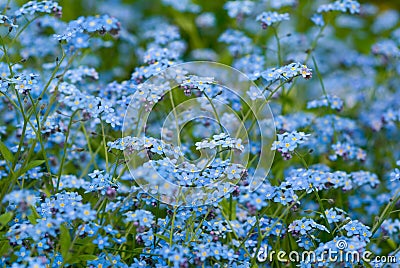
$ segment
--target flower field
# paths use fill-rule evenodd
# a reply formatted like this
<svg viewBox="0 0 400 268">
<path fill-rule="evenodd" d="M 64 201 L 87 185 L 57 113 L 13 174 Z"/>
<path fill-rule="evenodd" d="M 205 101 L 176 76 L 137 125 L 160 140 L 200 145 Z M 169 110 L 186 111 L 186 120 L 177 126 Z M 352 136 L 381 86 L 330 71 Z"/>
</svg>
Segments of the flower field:
<svg viewBox="0 0 400 268">
<path fill-rule="evenodd" d="M 277 0 L 202 1 L 198 0 L 41 0 L 36 1 L 0 0 L 0 267 L 177 267 L 400 267 L 400 5 L 395 1 L 320 0 L 315 1 Z"/>
</svg>

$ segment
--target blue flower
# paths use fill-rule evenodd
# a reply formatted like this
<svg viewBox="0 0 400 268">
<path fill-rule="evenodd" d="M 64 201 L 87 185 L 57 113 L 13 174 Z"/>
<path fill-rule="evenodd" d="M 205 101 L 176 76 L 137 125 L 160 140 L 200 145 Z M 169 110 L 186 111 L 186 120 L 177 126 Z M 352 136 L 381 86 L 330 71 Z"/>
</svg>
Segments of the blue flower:
<svg viewBox="0 0 400 268">
<path fill-rule="evenodd" d="M 106 14 L 101 17 L 102 23 L 102 27 L 108 32 L 112 32 L 110 31 L 118 29 L 120 28 L 120 24 L 118 20 L 117 19 Z"/>
<path fill-rule="evenodd" d="M 330 208 L 330 209 L 324 211 L 326 218 L 327 218 L 329 223 L 335 223 L 344 221 L 346 212 L 338 208 Z M 324 218 L 323 214 L 322 216 L 321 214 L 321 218 Z"/>
<path fill-rule="evenodd" d="M 352 220 L 341 228 L 342 230 L 346 230 L 348 236 L 356 236 L 362 241 L 369 242 L 372 235 L 373 234 L 369 231 L 370 227 L 366 226 L 357 220 Z"/>
<path fill-rule="evenodd" d="M 309 218 L 303 218 L 300 220 L 296 220 L 290 224 L 288 228 L 290 232 L 294 235 L 300 235 L 302 236 L 307 235 L 311 235 L 312 231 L 321 230 L 329 233 L 328 229 L 324 226 L 316 223 L 313 219 Z"/>
<path fill-rule="evenodd" d="M 322 14 L 315 13 L 317 14 L 313 14 L 312 18 L 311 16 L 311 21 L 316 25 L 320 27 L 324 26 L 325 24 Z"/>
<path fill-rule="evenodd" d="M 280 14 L 274 11 L 275 12 L 267 11 L 269 12 L 264 12 L 257 16 L 256 20 L 261 22 L 262 27 L 265 29 L 275 23 L 287 20 L 289 20 L 289 14 L 287 13 Z"/>
<path fill-rule="evenodd" d="M 15 255 L 18 257 L 18 261 L 22 261 L 26 260 L 30 255 L 31 253 L 32 252 L 24 247 L 21 247 L 19 251 L 15 251 Z"/>
<path fill-rule="evenodd" d="M 252 40 L 248 37 L 242 32 L 235 30 L 231 29 L 228 29 L 219 37 L 218 41 L 228 44 L 228 48 L 232 55 L 236 56 L 246 54 L 252 51 Z"/>
<path fill-rule="evenodd" d="M 98 235 L 92 242 L 94 243 L 92 244 L 98 245 L 96 246 L 100 249 L 104 249 L 106 247 L 110 246 L 110 243 L 108 241 L 109 237 L 107 236 L 103 236 L 105 237 Z"/>
<path fill-rule="evenodd" d="M 254 9 L 255 3 L 251 1 L 229 1 L 224 4 L 224 9 L 226 9 L 228 11 L 228 15 L 232 18 L 239 18 L 240 16 L 247 15 L 251 14 L 253 7 Z"/>
<path fill-rule="evenodd" d="M 15 10 L 15 15 L 16 17 L 20 17 L 24 15 L 32 15 L 36 13 L 53 13 L 57 15 L 57 16 L 61 16 L 61 12 L 62 8 L 57 2 L 53 1 L 50 1 L 46 0 L 48 1 L 39 1 L 41 2 L 35 1 L 29 1 L 29 2 L 25 4 L 16 11 Z"/>
<path fill-rule="evenodd" d="M 16 25 L 14 21 L 7 16 L 5 15 L 0 15 L 0 26 L 10 27 L 11 29 L 16 28 L 19 26 L 17 25 Z"/>
<path fill-rule="evenodd" d="M 310 238 L 305 236 L 301 236 L 299 240 L 297 240 L 299 246 L 305 249 L 305 250 L 309 250 L 313 247 L 315 246 L 313 240 Z"/>
<path fill-rule="evenodd" d="M 250 87 L 249 91 L 246 92 L 248 96 L 249 96 L 251 100 L 255 100 L 259 98 L 261 99 L 265 97 L 264 96 L 260 90 L 253 86 L 251 87 Z"/>
<path fill-rule="evenodd" d="M 216 18 L 213 12 L 206 12 L 201 14 L 196 18 L 196 25 L 201 28 L 211 28 L 215 26 L 216 24 Z M 199 51 L 206 52 L 210 52 L 210 50 L 197 50 L 197 52 L 201 52 Z M 214 57 L 213 55 L 212 57 Z M 193 54 L 193 51 L 192 52 Z"/>
<path fill-rule="evenodd" d="M 329 107 L 338 111 L 342 110 L 343 106 L 343 102 L 339 97 L 335 96 L 327 95 L 328 96 L 324 96 L 317 100 L 314 100 L 307 103 L 307 107 L 308 109 L 320 107 Z"/>
<path fill-rule="evenodd" d="M 400 181 L 400 172 L 399 168 L 395 168 L 390 174 L 390 177 L 391 181 Z"/>
<path fill-rule="evenodd" d="M 154 217 L 151 212 L 144 210 L 137 210 L 135 211 L 130 211 L 125 214 L 127 223 L 128 222 L 133 222 L 137 225 L 145 227 L 151 227 L 151 225 L 154 221 Z"/>
<path fill-rule="evenodd" d="M 303 143 L 307 140 L 309 135 L 311 134 L 306 134 L 303 132 L 292 131 L 294 132 L 286 132 L 282 134 L 278 134 L 278 140 L 273 142 L 271 149 L 272 150 L 276 150 L 280 152 L 281 152 L 285 159 L 290 159 L 291 157 L 291 152 L 293 152 L 298 146 L 298 145 Z"/>
<path fill-rule="evenodd" d="M 346 160 L 354 160 L 365 161 L 366 159 L 366 152 L 362 149 L 353 145 L 352 143 L 348 142 L 339 142 L 337 143 L 332 145 L 332 149 L 333 149 L 335 154 L 329 158 L 334 161 L 338 158 L 336 157 L 339 156 Z"/>
<path fill-rule="evenodd" d="M 268 69 L 261 73 L 261 77 L 265 79 L 268 82 L 273 82 L 278 80 L 282 80 L 286 81 L 297 76 L 301 76 L 306 79 L 307 79 L 311 78 L 312 74 L 312 70 L 305 65 L 303 65 L 299 63 L 291 63 L 291 64 L 278 68 L 272 68 Z"/>
<path fill-rule="evenodd" d="M 240 169 L 237 165 L 233 164 L 226 168 L 225 173 L 226 173 L 229 180 L 238 179 L 240 179 L 241 175 L 242 169 Z"/>
<path fill-rule="evenodd" d="M 164 5 L 171 6 L 175 9 L 180 11 L 182 12 L 186 11 L 190 12 L 195 13 L 199 12 L 201 8 L 197 5 L 191 2 L 191 0 L 162 0 L 162 2 Z"/>
<path fill-rule="evenodd" d="M 318 8 L 317 12 L 321 13 L 322 12 L 338 11 L 343 12 L 343 13 L 348 12 L 351 14 L 359 13 L 360 11 L 360 5 L 358 1 L 352 0 L 338 0 L 333 3 L 322 5 Z"/>
</svg>

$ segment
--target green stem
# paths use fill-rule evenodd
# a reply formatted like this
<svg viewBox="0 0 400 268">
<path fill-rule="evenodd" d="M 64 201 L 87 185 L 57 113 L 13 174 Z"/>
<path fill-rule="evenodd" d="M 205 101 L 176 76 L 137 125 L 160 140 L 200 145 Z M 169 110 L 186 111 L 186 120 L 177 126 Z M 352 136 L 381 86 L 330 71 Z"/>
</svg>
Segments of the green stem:
<svg viewBox="0 0 400 268">
<path fill-rule="evenodd" d="M 28 95 L 32 103 L 34 111 L 35 111 L 35 116 L 37 123 L 37 131 L 35 131 L 36 136 L 38 137 L 42 152 L 43 157 L 45 161 L 46 168 L 48 173 L 51 174 L 51 170 L 50 167 L 49 162 L 45 148 L 42 135 L 41 134 L 41 128 L 40 119 L 38 115 L 40 112 L 41 111 L 37 111 L 37 105 L 34 101 L 30 93 L 28 91 Z M 31 126 L 34 131 L 34 128 L 33 123 Z M 52 183 L 52 180 L 49 181 Z"/>
<path fill-rule="evenodd" d="M 104 125 L 102 120 L 100 118 L 101 123 L 102 137 L 104 150 L 106 165 L 106 170 L 107 174 L 109 172 L 109 168 L 108 153 L 107 144 L 105 138 L 106 137 L 105 134 L 105 130 Z"/>
<path fill-rule="evenodd" d="M 8 0 L 6 4 L 4 9 L 3 10 L 2 14 L 5 15 L 9 7 L 9 5 L 11 1 L 12 0 Z"/>
<path fill-rule="evenodd" d="M 169 243 L 170 247 L 171 247 L 173 243 L 173 239 L 174 227 L 177 210 L 177 207 L 175 207 L 174 210 L 171 222 L 171 226 L 169 239 Z"/>
<path fill-rule="evenodd" d="M 57 181 L 56 190 L 55 192 L 58 192 L 61 178 L 62 172 L 66 157 L 68 145 L 68 140 L 74 117 L 79 110 L 75 110 L 71 116 L 68 126 L 67 131 L 65 135 L 64 146 L 63 150 L 63 154 L 59 169 L 57 177 L 58 177 Z"/>
<path fill-rule="evenodd" d="M 395 193 L 391 199 L 391 200 L 387 205 L 381 214 L 380 214 L 378 222 L 375 223 L 371 231 L 373 236 L 381 225 L 388 217 L 396 204 L 400 199 L 400 194 L 399 196 L 400 190 L 399 188 Z"/>
<path fill-rule="evenodd" d="M 177 133 L 177 143 L 180 148 L 182 148 L 181 144 L 181 140 L 180 131 L 181 131 L 179 127 L 178 116 L 175 107 L 174 97 L 172 93 L 172 90 L 169 91 L 171 105 L 175 120 L 176 131 Z M 180 159 L 183 159 L 183 156 L 179 156 Z"/>
<path fill-rule="evenodd" d="M 282 66 L 282 62 L 281 49 L 280 39 L 278 35 L 277 31 L 275 27 L 270 27 L 274 30 L 273 31 L 277 44 L 277 53 L 279 66 Z"/>
<path fill-rule="evenodd" d="M 327 226 L 328 229 L 333 239 L 334 235 L 332 232 L 329 221 L 326 215 L 324 206 L 322 201 L 318 193 L 318 191 L 314 185 L 313 188 L 313 192 L 314 192 L 319 204 L 320 209 L 323 216 L 326 222 Z"/>
</svg>

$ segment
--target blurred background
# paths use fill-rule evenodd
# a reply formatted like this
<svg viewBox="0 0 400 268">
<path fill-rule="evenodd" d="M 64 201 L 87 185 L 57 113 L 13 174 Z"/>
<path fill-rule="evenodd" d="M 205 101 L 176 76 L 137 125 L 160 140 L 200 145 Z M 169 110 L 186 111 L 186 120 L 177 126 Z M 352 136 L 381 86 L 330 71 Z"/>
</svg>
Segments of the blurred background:
<svg viewBox="0 0 400 268">
<path fill-rule="evenodd" d="M 98 52 L 102 55 L 102 61 L 95 67 L 99 70 L 110 70 L 110 66 L 114 66 L 112 76 L 123 79 L 127 79 L 137 65 L 142 65 L 143 52 L 147 50 L 147 43 L 146 34 L 156 26 L 173 25 L 179 27 L 179 33 L 184 44 L 183 60 L 212 60 L 231 65 L 234 59 L 226 48 L 226 45 L 217 40 L 225 30 L 232 28 L 242 31 L 261 47 L 266 49 L 273 38 L 273 33 L 269 31 L 262 31 L 260 25 L 255 19 L 258 14 L 252 14 L 242 19 L 230 18 L 224 4 L 228 1 L 216 0 L 209 1 L 191 0 L 58 0 L 63 9 L 62 21 L 68 21 L 76 19 L 80 16 L 92 16 L 106 13 L 116 17 L 121 23 L 122 29 L 119 40 L 106 35 L 105 39 L 118 43 L 118 49 L 100 48 Z M 328 21 L 331 26 L 325 32 L 345 41 L 357 50 L 363 53 L 369 53 L 372 45 L 382 38 L 388 37 L 393 29 L 398 25 L 399 19 L 400 1 L 362 0 L 361 5 L 361 15 L 341 14 Z M 260 13 L 269 10 L 276 10 L 281 13 L 288 12 L 296 20 L 281 24 L 278 29 L 282 35 L 303 34 L 311 40 L 315 27 L 310 19 L 317 9 L 319 5 L 329 3 L 334 1 L 296 1 L 288 0 L 282 1 L 262 0 L 256 1 L 259 6 L 256 10 Z M 20 6 L 28 1 L 12 0 L 12 6 Z M 270 58 L 276 58 L 271 50 L 265 54 Z M 0 7 L 9 0 L 0 0 Z M 286 53 L 291 53 L 293 49 L 290 45 Z M 294 2 L 294 5 L 285 5 L 289 2 Z M 97 61 L 92 59 L 91 66 Z M 270 66 L 275 62 L 268 62 Z M 292 46 L 298 46 L 294 42 Z"/>
</svg>

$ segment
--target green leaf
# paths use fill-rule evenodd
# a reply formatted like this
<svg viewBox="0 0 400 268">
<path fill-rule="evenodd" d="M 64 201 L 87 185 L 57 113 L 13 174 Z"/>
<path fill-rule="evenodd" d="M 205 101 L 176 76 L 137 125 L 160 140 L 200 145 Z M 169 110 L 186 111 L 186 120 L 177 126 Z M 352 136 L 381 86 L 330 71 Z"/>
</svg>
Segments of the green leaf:
<svg viewBox="0 0 400 268">
<path fill-rule="evenodd" d="M 4 227 L 5 226 L 10 222 L 13 217 L 13 213 L 12 212 L 8 212 L 0 216 L 0 227 Z"/>
<path fill-rule="evenodd" d="M 41 217 L 38 213 L 35 207 L 34 206 L 30 206 L 32 213 L 32 215 L 34 215 L 36 219 L 40 219 Z"/>
<path fill-rule="evenodd" d="M 98 259 L 99 258 L 95 255 L 83 254 L 85 255 L 77 255 L 71 256 L 70 260 L 68 260 L 68 264 L 75 264 L 77 263 L 89 261 Z"/>
<path fill-rule="evenodd" d="M 10 248 L 10 246 L 8 242 L 8 241 L 6 242 L 0 242 L 0 256 L 5 256 L 6 253 L 9 252 Z"/>
<path fill-rule="evenodd" d="M 35 160 L 33 161 L 32 161 L 25 167 L 21 169 L 21 174 L 23 174 L 31 169 L 32 169 L 44 163 L 46 161 L 44 160 Z"/>
<path fill-rule="evenodd" d="M 31 224 L 35 225 L 36 223 L 37 225 L 36 217 L 32 214 L 31 214 L 27 217 Z"/>
<path fill-rule="evenodd" d="M 132 252 L 137 253 L 142 253 L 144 249 L 145 248 L 136 248 L 132 250 Z"/>
<path fill-rule="evenodd" d="M 31 224 L 35 225 L 36 223 L 37 225 L 37 219 L 40 219 L 41 218 L 39 214 L 37 212 L 35 208 L 36 207 L 30 206 L 32 213 L 27 217 Z"/>
<path fill-rule="evenodd" d="M 81 256 L 77 256 L 77 260 L 78 259 L 81 261 L 87 261 L 94 260 L 98 258 L 96 255 L 79 255 Z"/>
<path fill-rule="evenodd" d="M 7 147 L 1 140 L 0 142 L 0 152 L 5 160 L 9 162 L 12 162 L 14 158 L 12 153 L 11 152 Z"/>
<path fill-rule="evenodd" d="M 61 225 L 60 228 L 60 239 L 59 243 L 60 243 L 61 254 L 64 259 L 68 259 L 69 251 L 71 244 L 71 237 L 69 231 L 65 225 Z"/>
<path fill-rule="evenodd" d="M 225 199 L 221 201 L 222 209 L 223 207 L 224 214 L 232 219 L 235 219 L 236 217 L 236 205 L 237 201 L 232 200 L 228 199 Z"/>
<path fill-rule="evenodd" d="M 394 240 L 390 239 L 388 239 L 387 242 L 394 251 L 397 247 L 396 244 L 396 242 Z"/>
<path fill-rule="evenodd" d="M 200 37 L 196 26 L 190 18 L 186 16 L 179 12 L 174 12 L 174 16 L 175 21 L 184 31 L 188 33 L 190 37 L 189 41 L 190 41 L 192 46 L 195 48 L 203 47 L 204 45 L 202 40 Z"/>
<path fill-rule="evenodd" d="M 82 238 L 78 237 L 76 240 L 76 243 L 79 244 L 92 244 L 92 241 L 95 239 L 92 237 L 86 237 Z"/>
<path fill-rule="evenodd" d="M 169 243 L 169 238 L 163 235 L 159 234 L 154 234 L 155 236 Z"/>
</svg>

